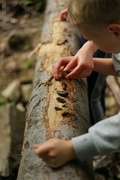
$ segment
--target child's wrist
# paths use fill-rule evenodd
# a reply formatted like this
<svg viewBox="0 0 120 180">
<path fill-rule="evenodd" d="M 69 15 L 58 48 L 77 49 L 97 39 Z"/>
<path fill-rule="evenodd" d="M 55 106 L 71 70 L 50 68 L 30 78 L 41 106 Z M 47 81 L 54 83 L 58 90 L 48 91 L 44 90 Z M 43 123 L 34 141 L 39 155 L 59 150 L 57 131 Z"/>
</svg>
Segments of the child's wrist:
<svg viewBox="0 0 120 180">
<path fill-rule="evenodd" d="M 98 46 L 92 41 L 87 41 L 84 45 L 87 51 L 89 51 L 87 50 L 91 51 L 92 55 L 93 54 L 98 50 Z"/>
<path fill-rule="evenodd" d="M 77 154 L 75 152 L 74 147 L 71 139 L 69 142 L 68 140 L 69 151 L 70 149 L 69 153 L 70 151 L 70 160 L 77 159 Z"/>
</svg>

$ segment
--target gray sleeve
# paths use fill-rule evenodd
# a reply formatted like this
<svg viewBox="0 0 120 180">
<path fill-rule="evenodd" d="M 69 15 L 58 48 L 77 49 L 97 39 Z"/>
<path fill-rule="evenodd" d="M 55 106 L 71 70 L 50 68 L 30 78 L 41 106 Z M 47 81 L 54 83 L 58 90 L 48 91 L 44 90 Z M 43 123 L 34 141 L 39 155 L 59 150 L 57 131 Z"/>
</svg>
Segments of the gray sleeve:
<svg viewBox="0 0 120 180">
<path fill-rule="evenodd" d="M 120 76 L 120 53 L 116 54 L 112 54 L 112 58 L 114 66 L 115 69 L 119 76 Z"/>
<path fill-rule="evenodd" d="M 95 125 L 90 128 L 88 133 L 72 139 L 73 145 L 76 153 L 79 159 L 80 160 L 82 161 L 92 157 L 96 155 L 104 155 L 113 151 L 120 150 L 120 111 L 118 114 L 109 118 L 107 118 L 101 121 Z"/>
</svg>

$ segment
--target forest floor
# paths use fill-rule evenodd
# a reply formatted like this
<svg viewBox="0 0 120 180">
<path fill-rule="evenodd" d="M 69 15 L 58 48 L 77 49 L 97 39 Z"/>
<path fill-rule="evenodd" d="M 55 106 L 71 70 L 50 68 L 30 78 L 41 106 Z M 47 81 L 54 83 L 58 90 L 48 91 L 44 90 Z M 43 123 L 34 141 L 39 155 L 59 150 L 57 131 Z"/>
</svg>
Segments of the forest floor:
<svg viewBox="0 0 120 180">
<path fill-rule="evenodd" d="M 32 6 L 28 7 L 23 4 L 24 1 L 8 0 L 10 1 L 6 1 L 6 7 L 2 7 L 3 5 L 1 0 L 0 5 L 0 56 L 0 70 L 1 74 L 0 79 L 0 91 L 1 91 L 6 88 L 9 83 L 17 78 L 24 79 L 33 79 L 33 75 L 35 62 L 35 59 L 29 59 L 28 56 L 31 51 L 35 48 L 40 41 L 40 36 L 42 25 L 43 17 L 43 13 L 40 13 L 34 10 L 34 6 Z"/>
<path fill-rule="evenodd" d="M 43 17 L 44 15 L 43 11 L 41 12 L 36 11 L 34 5 L 28 6 L 24 5 L 25 0 L 14 0 L 4 1 L 0 0 L 0 93 L 12 82 L 17 79 L 24 81 L 30 81 L 32 82 L 34 74 L 34 69 L 36 61 L 35 57 L 29 58 L 30 53 L 40 42 L 40 38 L 43 21 Z M 116 180 L 120 179 L 120 153 L 114 153 L 106 157 L 98 158 L 95 161 L 96 171 L 95 169 L 96 175 L 96 180 Z M 119 106 L 117 101 L 113 93 L 108 85 L 106 85 L 106 92 L 105 96 L 106 106 L 106 117 L 116 114 L 119 110 Z M 0 94 L 0 103 L 1 105 L 4 101 L 3 97 Z M 120 79 L 114 79 L 119 87 L 120 84 Z M 10 180 L 15 180 L 13 179 L 7 178 Z"/>
</svg>

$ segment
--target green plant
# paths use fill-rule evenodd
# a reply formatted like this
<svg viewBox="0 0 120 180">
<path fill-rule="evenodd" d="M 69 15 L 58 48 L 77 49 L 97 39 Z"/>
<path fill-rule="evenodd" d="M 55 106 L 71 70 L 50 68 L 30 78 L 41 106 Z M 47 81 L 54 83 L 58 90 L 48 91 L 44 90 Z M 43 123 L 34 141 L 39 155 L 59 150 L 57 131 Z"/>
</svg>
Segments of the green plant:
<svg viewBox="0 0 120 180">
<path fill-rule="evenodd" d="M 15 107 L 16 103 L 17 102 L 13 101 L 9 104 L 13 107 Z"/>
<path fill-rule="evenodd" d="M 21 68 L 25 70 L 30 68 L 32 66 L 32 62 L 28 59 L 25 59 L 22 63 Z"/>
<path fill-rule="evenodd" d="M 36 1 L 37 0 L 24 0 L 24 5 L 33 5 Z"/>
<path fill-rule="evenodd" d="M 33 5 L 34 6 L 36 11 L 40 11 L 44 10 L 46 2 L 46 0 L 24 0 L 24 5 L 29 6 Z"/>
<path fill-rule="evenodd" d="M 1 98 L 0 99 L 0 105 L 5 105 L 7 103 L 7 99 L 3 97 Z"/>
</svg>

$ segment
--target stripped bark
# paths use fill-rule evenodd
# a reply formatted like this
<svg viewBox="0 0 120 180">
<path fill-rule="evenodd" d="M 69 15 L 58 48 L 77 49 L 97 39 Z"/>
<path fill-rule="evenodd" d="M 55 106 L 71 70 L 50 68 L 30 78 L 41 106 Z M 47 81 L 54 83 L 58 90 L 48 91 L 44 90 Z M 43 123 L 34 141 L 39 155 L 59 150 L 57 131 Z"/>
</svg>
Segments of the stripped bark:
<svg viewBox="0 0 120 180">
<path fill-rule="evenodd" d="M 45 19 L 43 28 L 42 32 L 41 43 L 40 49 L 37 48 L 37 54 L 38 60 L 36 66 L 33 84 L 33 89 L 28 108 L 26 127 L 25 134 L 24 143 L 22 153 L 22 157 L 17 180 L 53 180 L 64 179 L 69 180 L 73 179 L 78 180 L 89 180 L 93 179 L 92 163 L 91 161 L 87 161 L 83 163 L 79 163 L 78 161 L 74 161 L 70 162 L 62 167 L 55 170 L 50 168 L 39 158 L 34 154 L 33 147 L 34 144 L 41 143 L 51 138 L 56 138 L 67 139 L 67 140 L 80 135 L 86 133 L 90 125 L 89 118 L 88 108 L 87 89 L 87 85 L 85 79 L 65 80 L 67 79 L 63 78 L 59 81 L 55 81 L 51 74 L 52 65 L 57 61 L 59 57 L 63 56 L 74 55 L 77 51 L 79 47 L 79 40 L 76 35 L 73 29 L 68 22 L 59 22 L 59 14 L 61 10 L 65 8 L 68 2 L 67 0 L 63 2 L 60 0 L 48 0 L 45 15 Z"/>
<path fill-rule="evenodd" d="M 114 96 L 119 106 L 120 106 L 120 89 L 119 85 L 116 81 L 115 77 L 111 76 L 108 76 L 106 80 L 106 81 L 110 88 L 113 93 Z"/>
</svg>

